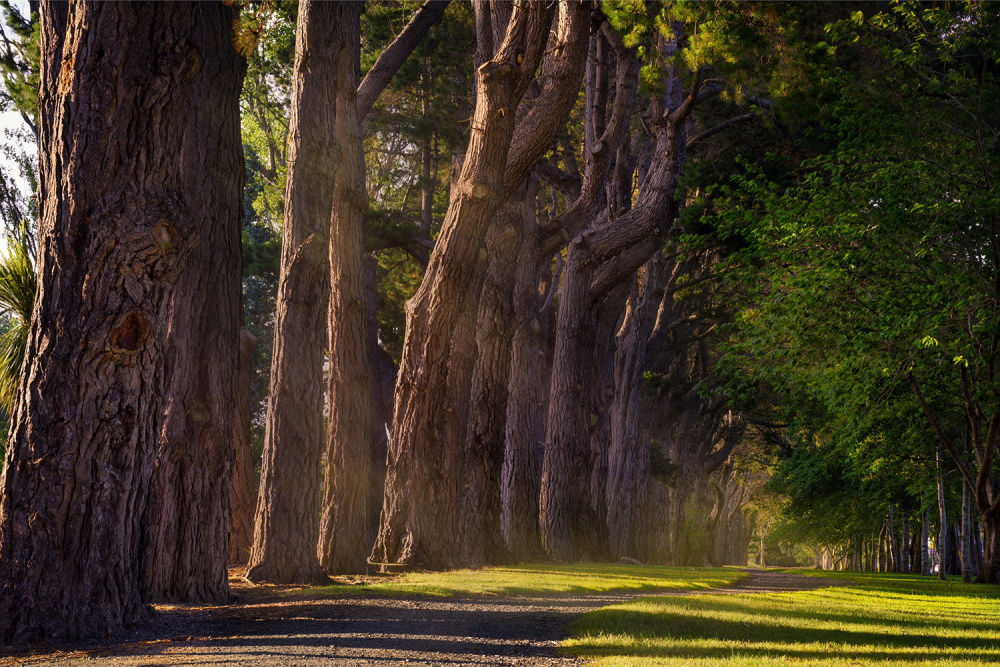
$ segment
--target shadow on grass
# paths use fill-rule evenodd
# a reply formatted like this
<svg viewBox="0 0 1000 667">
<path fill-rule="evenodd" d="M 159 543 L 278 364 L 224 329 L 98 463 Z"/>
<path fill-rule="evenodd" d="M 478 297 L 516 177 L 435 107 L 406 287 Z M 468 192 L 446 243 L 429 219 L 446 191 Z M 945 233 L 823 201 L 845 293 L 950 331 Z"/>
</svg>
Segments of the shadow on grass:
<svg viewBox="0 0 1000 667">
<path fill-rule="evenodd" d="M 664 660 L 741 658 L 817 662 L 828 660 L 897 660 L 909 662 L 955 659 L 1000 662 L 1000 591 L 970 587 L 958 589 L 946 584 L 935 587 L 933 582 L 899 579 L 887 582 L 878 578 L 867 578 L 851 589 L 824 589 L 792 593 L 662 599 L 646 598 L 590 612 L 571 625 L 572 637 L 567 648 L 571 654 L 594 658 L 615 656 Z"/>
</svg>

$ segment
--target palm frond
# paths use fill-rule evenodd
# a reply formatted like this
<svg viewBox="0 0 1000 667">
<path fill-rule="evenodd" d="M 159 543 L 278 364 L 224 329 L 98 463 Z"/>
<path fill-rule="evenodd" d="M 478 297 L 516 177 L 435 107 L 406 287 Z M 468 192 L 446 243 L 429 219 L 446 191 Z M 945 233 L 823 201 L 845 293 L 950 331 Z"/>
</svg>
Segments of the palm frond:
<svg viewBox="0 0 1000 667">
<path fill-rule="evenodd" d="M 0 314 L 6 318 L 6 328 L 0 335 L 0 406 L 12 416 L 21 367 L 25 356 L 32 312 L 37 286 L 35 263 L 26 240 L 26 234 L 22 233 L 18 238 L 8 238 L 7 251 L 0 259 Z"/>
</svg>

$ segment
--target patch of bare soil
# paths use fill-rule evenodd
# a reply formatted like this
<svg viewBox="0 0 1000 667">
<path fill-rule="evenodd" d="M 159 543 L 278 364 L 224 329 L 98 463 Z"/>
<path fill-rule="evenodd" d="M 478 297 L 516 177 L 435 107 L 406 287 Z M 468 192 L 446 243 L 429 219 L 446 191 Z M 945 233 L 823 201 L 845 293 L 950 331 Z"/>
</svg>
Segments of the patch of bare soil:
<svg viewBox="0 0 1000 667">
<path fill-rule="evenodd" d="M 237 602 L 226 606 L 158 605 L 156 620 L 113 642 L 61 648 L 31 647 L 0 659 L 0 665 L 68 664 L 86 659 L 110 665 L 394 665 L 466 665 L 471 664 L 548 666 L 581 664 L 580 660 L 559 655 L 555 647 L 565 636 L 566 623 L 585 611 L 652 594 L 646 592 L 560 597 L 457 598 L 444 600 L 384 598 L 311 599 L 287 595 L 289 590 L 275 587 L 257 588 L 233 581 Z M 837 580 L 763 571 L 750 571 L 750 576 L 730 587 L 705 591 L 664 591 L 652 595 L 732 594 L 798 591 L 845 584 Z"/>
</svg>

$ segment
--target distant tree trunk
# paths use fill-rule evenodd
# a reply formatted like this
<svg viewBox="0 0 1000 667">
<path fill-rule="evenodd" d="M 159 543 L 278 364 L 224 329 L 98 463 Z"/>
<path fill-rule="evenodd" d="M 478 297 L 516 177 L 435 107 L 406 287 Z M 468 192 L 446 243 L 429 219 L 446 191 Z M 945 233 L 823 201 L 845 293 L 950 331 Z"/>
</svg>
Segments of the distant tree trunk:
<svg viewBox="0 0 1000 667">
<path fill-rule="evenodd" d="M 975 575 L 971 559 L 971 548 L 972 542 L 970 532 L 972 524 L 971 519 L 969 486 L 963 479 L 962 488 L 961 527 L 960 531 L 961 541 L 960 557 L 961 559 L 961 572 L 963 583 L 969 583 Z"/>
<path fill-rule="evenodd" d="M 476 107 L 468 150 L 443 225 L 418 292 L 409 303 L 405 341 L 397 388 L 380 530 L 371 559 L 381 563 L 406 563 L 428 567 L 446 567 L 461 559 L 459 521 L 462 505 L 462 443 L 475 348 L 467 339 L 474 328 L 479 292 L 486 266 L 485 236 L 494 212 L 502 200 L 503 177 L 514 128 L 514 112 L 541 58 L 551 16 L 543 4 L 513 4 L 509 22 L 495 26 L 502 39 L 479 70 Z M 479 31 L 480 49 L 493 43 L 492 31 Z"/>
<path fill-rule="evenodd" d="M 253 524 L 256 493 L 256 478 L 250 431 L 251 426 L 250 399 L 250 389 L 253 366 L 253 356 L 256 345 L 256 337 L 246 328 L 240 330 L 239 369 L 237 389 L 237 408 L 234 427 L 234 441 L 236 450 L 232 494 L 231 526 L 228 551 L 228 564 L 246 564 L 253 537 Z"/>
<path fill-rule="evenodd" d="M 593 550 L 590 557 L 605 561 L 611 554 L 608 541 L 607 518 L 608 514 L 607 495 L 607 485 L 611 439 L 611 412 L 615 394 L 615 358 L 616 334 L 620 326 L 630 286 L 627 282 L 619 285 L 605 298 L 597 311 L 596 325 L 594 329 L 594 345 L 590 352 L 592 360 L 589 366 L 591 377 L 586 384 L 588 403 L 587 407 L 590 450 L 590 476 L 588 494 L 591 514 L 595 519 L 592 538 Z"/>
<path fill-rule="evenodd" d="M 514 327 L 512 276 L 516 273 L 519 260 L 534 264 L 534 257 L 522 257 L 518 252 L 520 233 L 527 217 L 534 217 L 535 190 L 526 188 L 507 199 L 497 212 L 486 241 L 486 251 L 490 259 L 480 296 L 475 326 L 476 360 L 472 371 L 468 426 L 465 436 L 465 494 L 462 535 L 463 565 L 479 565 L 503 559 L 505 548 L 502 532 L 495 529 L 500 525 L 501 503 L 501 478 L 504 460 L 507 395 L 510 373 L 511 343 Z"/>
<path fill-rule="evenodd" d="M 920 549 L 921 574 L 927 576 L 932 575 L 932 568 L 929 547 L 929 516 L 927 508 L 925 506 L 922 516 L 921 522 Z"/>
<path fill-rule="evenodd" d="M 888 515 L 889 541 L 890 540 L 892 563 L 892 568 L 894 572 L 902 572 L 902 553 L 903 549 L 901 546 L 901 541 L 897 539 L 896 534 L 893 509 L 890 507 Z M 902 544 L 906 544 L 904 540 Z"/>
<path fill-rule="evenodd" d="M 319 531 L 321 464 L 323 436 L 323 372 L 327 310 L 329 301 L 329 229 L 339 154 L 335 143 L 337 68 L 339 49 L 346 48 L 337 25 L 345 8 L 342 4 L 303 0 L 298 11 L 289 126 L 289 157 L 285 196 L 285 210 L 266 432 L 252 550 L 246 577 L 254 582 L 308 583 L 326 580 L 316 556 Z"/>
<path fill-rule="evenodd" d="M 884 522 L 878 536 L 875 545 L 875 552 L 874 556 L 875 565 L 874 570 L 880 572 L 884 572 L 888 571 L 887 562 L 887 553 L 888 551 L 886 541 L 886 526 Z"/>
<path fill-rule="evenodd" d="M 367 200 L 361 127 L 356 104 L 360 51 L 360 3 L 337 3 L 337 62 L 335 128 L 339 157 L 334 178 L 335 185 L 330 247 L 331 293 L 328 330 L 330 358 L 328 393 L 329 413 L 327 437 L 326 475 L 318 552 L 320 562 L 326 573 L 365 573 L 370 545 L 369 508 L 372 471 L 373 398 L 374 392 L 370 350 L 365 255 L 365 215 Z"/>
<path fill-rule="evenodd" d="M 983 564 L 983 541 L 979 523 L 972 522 L 971 537 L 972 542 L 971 549 L 971 554 L 974 576 L 978 577 L 981 571 Z"/>
<path fill-rule="evenodd" d="M 209 556 L 224 566 L 230 478 L 239 294 L 239 233 L 242 177 L 238 101 L 243 64 L 231 47 L 233 10 L 220 3 L 133 4 L 80 2 L 67 7 L 42 3 L 42 81 L 54 81 L 53 68 L 59 69 L 57 89 L 43 106 L 51 132 L 43 132 L 45 187 L 39 251 L 39 286 L 0 505 L 0 637 L 7 641 L 50 640 L 103 637 L 148 616 L 142 597 L 142 520 L 162 426 L 172 425 L 170 409 L 189 409 L 193 449 L 207 446 L 205 468 L 194 474 L 218 475 L 225 492 L 206 523 Z M 212 351 L 211 365 L 192 378 L 183 336 L 190 336 Z M 67 30 L 63 46 L 49 41 L 52 17 L 65 14 Z M 184 322 L 196 328 L 187 333 L 170 330 Z M 211 307 L 220 322 L 206 322 Z"/>
<path fill-rule="evenodd" d="M 948 534 L 947 529 L 947 518 L 941 456 L 941 445 L 937 444 L 935 450 L 936 478 L 937 497 L 939 514 L 938 534 L 936 548 L 939 562 L 938 573 L 939 580 L 946 580 Z"/>
<path fill-rule="evenodd" d="M 358 573 L 367 571 L 367 556 L 373 539 L 372 510 L 372 483 L 381 483 L 384 456 L 378 461 L 374 458 L 384 446 L 384 437 L 376 431 L 385 423 L 376 424 L 376 393 L 373 366 L 375 351 L 369 328 L 376 325 L 373 315 L 375 273 L 368 267 L 365 251 L 365 214 L 367 207 L 363 138 L 361 122 L 404 61 L 443 14 L 449 0 L 434 0 L 424 3 L 360 81 L 360 3 L 338 3 L 336 21 L 335 78 L 334 143 L 338 151 L 334 184 L 329 252 L 330 288 L 328 335 L 329 362 L 325 484 L 317 555 L 322 568 L 331 573 Z"/>
<path fill-rule="evenodd" d="M 368 287 L 367 307 L 368 311 L 368 345 L 371 366 L 375 380 L 372 384 L 372 408 L 371 465 L 369 486 L 368 527 L 369 532 L 365 540 L 367 544 L 374 544 L 377 534 L 383 496 L 388 442 L 387 427 L 391 428 L 391 418 L 397 369 L 391 357 L 380 345 L 378 339 L 377 304 L 377 262 L 370 254 L 365 257 L 366 265 L 366 283 Z"/>
<path fill-rule="evenodd" d="M 583 4 L 561 3 L 546 47 L 547 55 L 541 66 L 532 97 L 521 102 L 503 176 L 504 199 L 496 211 L 485 241 L 487 262 L 475 314 L 474 334 L 466 342 L 475 344 L 475 358 L 468 384 L 469 398 L 463 444 L 464 479 L 465 483 L 462 518 L 462 564 L 476 565 L 503 560 L 505 548 L 502 532 L 497 531 L 502 511 L 501 482 L 505 448 L 506 413 L 514 319 L 513 308 L 516 267 L 520 261 L 536 266 L 541 259 L 534 240 L 522 237 L 525 232 L 538 233 L 535 218 L 537 181 L 532 172 L 537 161 L 551 146 L 577 98 L 591 16 Z"/>
<path fill-rule="evenodd" d="M 909 516 L 904 514 L 901 529 L 902 531 L 900 549 L 901 555 L 901 572 L 906 573 L 911 572 L 911 550 L 912 548 L 909 527 Z"/>
<path fill-rule="evenodd" d="M 590 298 L 592 260 L 583 238 L 579 238 L 570 244 L 559 294 L 559 308 L 550 392 L 540 505 L 540 518 L 543 548 L 550 557 L 561 560 L 578 560 L 594 554 L 596 549 L 593 538 L 594 527 L 605 518 L 594 516 L 590 499 L 590 479 L 592 467 L 587 392 L 591 375 L 594 328 L 596 323 Z"/>
</svg>

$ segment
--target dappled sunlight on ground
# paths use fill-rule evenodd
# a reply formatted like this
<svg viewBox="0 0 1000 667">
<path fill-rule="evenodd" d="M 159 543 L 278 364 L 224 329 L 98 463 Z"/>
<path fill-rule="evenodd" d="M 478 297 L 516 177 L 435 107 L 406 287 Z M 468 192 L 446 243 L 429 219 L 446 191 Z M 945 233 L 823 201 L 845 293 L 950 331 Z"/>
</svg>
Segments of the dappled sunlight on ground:
<svg viewBox="0 0 1000 667">
<path fill-rule="evenodd" d="M 714 664 L 723 659 L 738 664 L 804 663 L 833 665 L 884 662 L 907 665 L 945 661 L 972 664 L 1000 661 L 1000 592 L 994 587 L 943 583 L 918 577 L 857 576 L 858 585 L 847 588 L 823 588 L 802 592 L 718 596 L 698 595 L 680 598 L 642 598 L 590 612 L 571 625 L 572 638 L 563 644 L 572 655 L 599 659 L 598 664 Z M 853 576 L 831 575 L 847 583 Z"/>
</svg>

